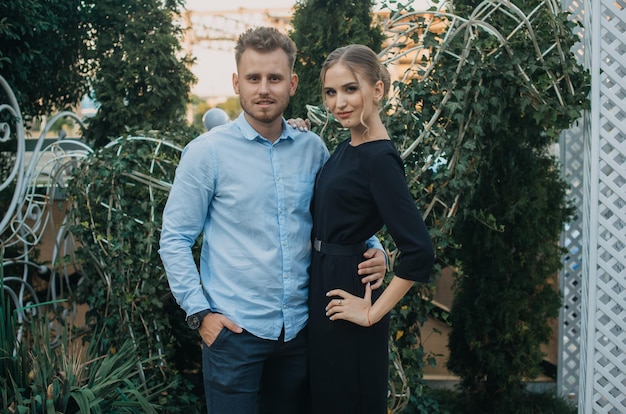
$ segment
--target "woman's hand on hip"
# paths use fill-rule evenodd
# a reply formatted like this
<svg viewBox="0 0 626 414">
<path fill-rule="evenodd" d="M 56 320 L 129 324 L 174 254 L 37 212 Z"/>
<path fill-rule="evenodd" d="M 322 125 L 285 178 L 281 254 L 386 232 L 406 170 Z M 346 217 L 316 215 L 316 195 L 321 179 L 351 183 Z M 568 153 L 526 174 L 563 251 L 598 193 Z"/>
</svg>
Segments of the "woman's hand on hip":
<svg viewBox="0 0 626 414">
<path fill-rule="evenodd" d="M 372 288 L 368 283 L 365 287 L 365 294 L 363 298 L 360 298 L 340 289 L 335 289 L 327 292 L 326 297 L 333 297 L 326 307 L 326 315 L 331 321 L 340 320 L 344 320 L 366 327 L 371 326 L 369 314 L 372 305 L 371 298 Z"/>
</svg>

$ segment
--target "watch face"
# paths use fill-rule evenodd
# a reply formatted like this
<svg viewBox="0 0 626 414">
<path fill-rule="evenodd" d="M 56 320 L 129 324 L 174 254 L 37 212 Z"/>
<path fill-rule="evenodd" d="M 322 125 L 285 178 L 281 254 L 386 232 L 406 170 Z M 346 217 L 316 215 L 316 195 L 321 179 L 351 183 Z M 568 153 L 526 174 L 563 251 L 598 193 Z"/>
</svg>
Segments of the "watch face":
<svg viewBox="0 0 626 414">
<path fill-rule="evenodd" d="M 201 326 L 203 319 L 211 312 L 208 310 L 204 310 L 188 316 L 186 320 L 188 325 L 190 329 L 197 330 Z"/>
<path fill-rule="evenodd" d="M 194 330 L 198 329 L 200 325 L 200 321 L 197 315 L 196 316 L 195 314 L 188 317 L 187 321 L 189 328 L 193 329 Z"/>
</svg>

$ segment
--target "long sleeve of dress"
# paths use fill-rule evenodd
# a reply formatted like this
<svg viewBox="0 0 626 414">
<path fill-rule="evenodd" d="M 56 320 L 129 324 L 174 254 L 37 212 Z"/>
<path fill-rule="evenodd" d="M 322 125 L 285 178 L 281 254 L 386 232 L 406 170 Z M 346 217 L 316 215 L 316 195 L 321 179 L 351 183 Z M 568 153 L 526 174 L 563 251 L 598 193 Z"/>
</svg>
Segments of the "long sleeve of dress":
<svg viewBox="0 0 626 414">
<path fill-rule="evenodd" d="M 434 251 L 430 235 L 410 193 L 407 186 L 402 161 L 396 152 L 384 152 L 375 156 L 370 160 L 369 179 L 371 192 L 383 222 L 401 253 L 394 271 L 398 277 L 419 282 L 425 282 L 429 280 L 434 262 Z"/>
</svg>

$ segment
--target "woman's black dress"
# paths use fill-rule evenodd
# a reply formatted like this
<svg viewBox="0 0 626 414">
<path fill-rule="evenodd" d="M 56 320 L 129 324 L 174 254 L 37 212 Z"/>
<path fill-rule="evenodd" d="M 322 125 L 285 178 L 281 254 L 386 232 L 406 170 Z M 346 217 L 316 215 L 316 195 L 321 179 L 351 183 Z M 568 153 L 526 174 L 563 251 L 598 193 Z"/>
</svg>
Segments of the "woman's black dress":
<svg viewBox="0 0 626 414">
<path fill-rule="evenodd" d="M 330 244 L 351 245 L 365 241 L 385 225 L 401 252 L 401 257 L 394 270 L 397 275 L 405 279 L 424 282 L 429 280 L 433 263 L 433 249 L 429 234 L 409 192 L 405 180 L 403 164 L 391 141 L 387 140 L 372 141 L 353 147 L 348 140 L 339 145 L 320 173 L 315 188 L 313 207 L 313 237 Z M 330 321 L 325 314 L 325 308 L 331 298 L 325 296 L 330 289 L 340 288 L 360 297 L 364 297 L 364 287 L 357 272 L 358 263 L 364 260 L 362 254 L 348 255 L 323 254 L 314 250 L 311 271 L 309 301 L 310 368 L 313 412 L 321 414 L 343 413 L 348 414 L 387 413 L 388 353 L 389 315 L 370 327 L 362 327 L 346 321 Z M 372 292 L 374 301 L 381 295 L 382 288 Z"/>
</svg>

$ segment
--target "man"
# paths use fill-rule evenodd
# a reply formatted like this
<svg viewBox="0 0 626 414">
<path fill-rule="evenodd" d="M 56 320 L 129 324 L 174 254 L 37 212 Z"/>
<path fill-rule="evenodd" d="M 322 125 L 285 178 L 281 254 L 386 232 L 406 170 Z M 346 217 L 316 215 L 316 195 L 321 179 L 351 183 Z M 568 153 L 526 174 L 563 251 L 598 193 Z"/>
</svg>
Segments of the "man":
<svg viewBox="0 0 626 414">
<path fill-rule="evenodd" d="M 297 48 L 290 39 L 273 28 L 262 27 L 249 30 L 241 35 L 236 46 L 237 71 L 232 80 L 235 93 L 239 95 L 243 112 L 235 121 L 217 127 L 193 140 L 184 150 L 164 213 L 160 252 L 174 297 L 187 314 L 190 327 L 198 330 L 203 340 L 203 370 L 208 413 L 299 413 L 307 411 L 307 319 L 308 272 L 311 256 L 311 220 L 310 207 L 315 177 L 330 154 L 316 134 L 289 127 L 281 115 L 297 89 L 298 77 L 292 72 Z M 358 265 L 365 284 L 375 280 L 374 286 L 380 286 L 385 270 L 384 254 L 380 250 L 368 249 L 364 255 L 367 260 Z M 200 232 L 204 232 L 199 274 L 190 251 Z"/>
</svg>

